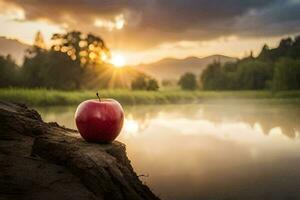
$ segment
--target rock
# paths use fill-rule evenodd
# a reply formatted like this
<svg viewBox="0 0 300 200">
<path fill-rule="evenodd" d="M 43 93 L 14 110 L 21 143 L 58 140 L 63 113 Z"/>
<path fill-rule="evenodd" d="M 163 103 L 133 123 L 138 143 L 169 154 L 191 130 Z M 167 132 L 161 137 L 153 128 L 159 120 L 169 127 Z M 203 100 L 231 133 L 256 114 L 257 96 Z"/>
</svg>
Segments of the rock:
<svg viewBox="0 0 300 200">
<path fill-rule="evenodd" d="M 77 131 L 61 127 L 56 123 L 47 123 L 43 122 L 39 114 L 23 105 L 4 102 L 0 102 L 0 199 L 53 199 L 57 200 L 62 199 L 66 200 L 70 199 L 131 200 L 158 200 L 159 198 L 154 195 L 147 186 L 142 183 L 134 171 L 126 154 L 126 150 L 125 145 L 117 141 L 110 144 L 94 144 L 88 143 L 81 139 Z"/>
</svg>

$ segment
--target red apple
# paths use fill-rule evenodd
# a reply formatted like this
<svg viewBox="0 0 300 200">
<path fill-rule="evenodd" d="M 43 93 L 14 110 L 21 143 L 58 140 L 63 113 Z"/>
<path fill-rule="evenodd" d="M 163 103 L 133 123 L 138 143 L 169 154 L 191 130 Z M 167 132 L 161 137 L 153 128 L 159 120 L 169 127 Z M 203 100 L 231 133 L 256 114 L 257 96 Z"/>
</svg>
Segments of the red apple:
<svg viewBox="0 0 300 200">
<path fill-rule="evenodd" d="M 97 100 L 88 100 L 81 103 L 77 108 L 75 115 L 75 119 L 76 125 L 81 135 L 86 141 L 91 142 L 98 142 L 102 143 L 111 142 L 116 139 L 120 132 L 122 128 L 124 119 L 124 113 L 122 108 L 120 104 L 116 100 L 110 99 L 99 99 Z"/>
</svg>

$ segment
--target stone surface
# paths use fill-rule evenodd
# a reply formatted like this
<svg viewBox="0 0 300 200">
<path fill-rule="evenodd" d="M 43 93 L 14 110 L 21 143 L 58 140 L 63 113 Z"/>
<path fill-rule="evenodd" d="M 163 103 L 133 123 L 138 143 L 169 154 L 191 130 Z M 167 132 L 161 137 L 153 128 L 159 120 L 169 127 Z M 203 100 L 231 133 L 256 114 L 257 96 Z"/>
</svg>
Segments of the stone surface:
<svg viewBox="0 0 300 200">
<path fill-rule="evenodd" d="M 126 150 L 125 145 L 117 141 L 111 144 L 96 144 L 88 143 L 79 137 L 77 131 L 61 127 L 55 123 L 47 123 L 43 122 L 40 116 L 36 111 L 29 109 L 24 105 L 15 104 L 4 102 L 0 102 L 0 199 L 62 199 L 66 200 L 73 199 L 130 200 L 159 200 L 146 185 L 143 185 L 134 171 L 126 154 Z"/>
</svg>

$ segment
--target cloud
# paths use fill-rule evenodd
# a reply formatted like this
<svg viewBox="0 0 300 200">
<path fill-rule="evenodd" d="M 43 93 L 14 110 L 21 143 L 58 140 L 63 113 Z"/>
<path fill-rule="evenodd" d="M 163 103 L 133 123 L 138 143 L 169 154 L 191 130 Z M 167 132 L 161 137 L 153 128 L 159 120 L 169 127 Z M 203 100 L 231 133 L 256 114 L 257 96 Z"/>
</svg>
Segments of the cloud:
<svg viewBox="0 0 300 200">
<path fill-rule="evenodd" d="M 248 37 L 255 36 L 278 36 L 287 34 L 298 33 L 300 30 L 299 26 L 300 24 L 300 0 L 284 0 L 275 2 L 276 3 L 262 9 L 256 10 L 252 10 L 244 15 L 236 21 L 235 26 L 235 30 L 241 35 L 250 36 Z"/>
<path fill-rule="evenodd" d="M 277 36 L 281 34 L 293 34 L 300 31 L 300 0 L 186 0 L 100 0 L 45 0 L 41 1 L 23 0 L 0 0 L 0 1 L 12 4 L 23 9 L 27 20 L 47 19 L 55 23 L 68 25 L 69 29 L 78 29 L 84 31 L 96 33 L 108 40 L 115 46 L 122 48 L 137 49 L 141 49 L 150 48 L 165 43 L 183 41 L 204 41 L 233 35 L 243 37 Z M 116 19 L 118 16 L 122 16 L 123 21 L 118 27 Z"/>
</svg>

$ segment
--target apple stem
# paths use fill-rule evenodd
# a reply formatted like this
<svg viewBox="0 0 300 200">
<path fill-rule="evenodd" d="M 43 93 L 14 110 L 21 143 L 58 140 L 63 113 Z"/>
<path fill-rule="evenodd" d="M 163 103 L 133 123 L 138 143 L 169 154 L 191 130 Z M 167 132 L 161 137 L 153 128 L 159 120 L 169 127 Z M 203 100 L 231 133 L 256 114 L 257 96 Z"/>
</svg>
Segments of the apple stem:
<svg viewBox="0 0 300 200">
<path fill-rule="evenodd" d="M 100 102 L 101 100 L 99 96 L 99 93 L 97 92 L 96 94 L 99 100 Z"/>
</svg>

